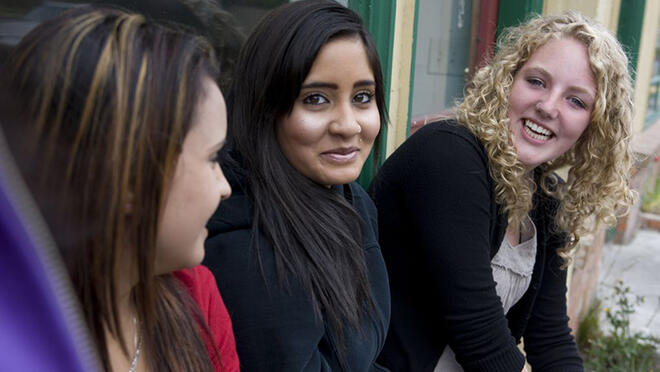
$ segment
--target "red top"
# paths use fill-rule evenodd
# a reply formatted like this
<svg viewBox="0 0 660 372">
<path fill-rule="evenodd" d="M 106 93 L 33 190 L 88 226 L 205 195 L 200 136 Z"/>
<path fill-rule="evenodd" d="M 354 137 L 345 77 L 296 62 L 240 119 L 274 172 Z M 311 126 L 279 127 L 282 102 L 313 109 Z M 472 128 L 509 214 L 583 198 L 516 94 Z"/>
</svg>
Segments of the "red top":
<svg viewBox="0 0 660 372">
<path fill-rule="evenodd" d="M 199 265 L 191 269 L 181 270 L 174 272 L 175 277 L 183 283 L 191 296 L 199 307 L 201 314 L 206 321 L 212 337 L 212 343 L 204 336 L 209 354 L 215 371 L 230 372 L 239 371 L 239 363 L 231 320 L 219 292 L 214 276 L 206 267 Z M 217 355 L 213 349 L 219 350 Z M 220 358 L 218 361 L 218 353 Z"/>
</svg>

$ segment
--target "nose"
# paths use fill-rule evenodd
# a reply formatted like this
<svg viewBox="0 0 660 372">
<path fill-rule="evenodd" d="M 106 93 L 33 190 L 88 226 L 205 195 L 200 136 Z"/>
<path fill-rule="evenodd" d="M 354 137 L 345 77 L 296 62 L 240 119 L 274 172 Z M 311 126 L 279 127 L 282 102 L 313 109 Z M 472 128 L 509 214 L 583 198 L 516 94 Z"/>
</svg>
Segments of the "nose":
<svg viewBox="0 0 660 372">
<path fill-rule="evenodd" d="M 558 102 L 560 98 L 558 94 L 549 93 L 544 97 L 537 102 L 535 107 L 540 116 L 545 119 L 554 119 L 558 116 L 559 112 L 558 106 Z"/>
<path fill-rule="evenodd" d="M 231 187 L 224 174 L 222 170 L 223 169 L 220 169 L 219 174 L 219 191 L 220 193 L 221 201 L 223 201 L 227 199 L 231 196 L 231 191 L 232 193 Z"/>
<path fill-rule="evenodd" d="M 329 129 L 330 133 L 346 137 L 351 137 L 361 133 L 362 129 L 355 112 L 355 107 L 349 103 L 337 106 L 335 116 L 330 124 Z"/>
</svg>

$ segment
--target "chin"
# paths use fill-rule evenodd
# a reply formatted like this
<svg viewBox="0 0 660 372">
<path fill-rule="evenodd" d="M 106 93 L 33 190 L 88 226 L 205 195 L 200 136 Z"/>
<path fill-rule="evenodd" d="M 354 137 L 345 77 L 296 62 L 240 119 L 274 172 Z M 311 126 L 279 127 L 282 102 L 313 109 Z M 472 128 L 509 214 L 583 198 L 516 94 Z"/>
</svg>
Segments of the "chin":
<svg viewBox="0 0 660 372">
<path fill-rule="evenodd" d="M 547 161 L 547 160 L 539 158 L 539 156 L 535 154 L 518 153 L 518 159 L 526 168 L 531 169 L 532 169 L 543 163 Z"/>
<path fill-rule="evenodd" d="M 191 256 L 189 262 L 188 260 L 189 265 L 188 268 L 194 267 L 198 265 L 203 261 L 205 254 L 204 246 L 203 241 L 191 251 Z"/>
<path fill-rule="evenodd" d="M 359 177 L 359 173 L 352 172 L 349 174 L 344 173 L 338 174 L 333 176 L 325 177 L 323 182 L 319 183 L 326 185 L 333 185 L 346 184 L 354 181 Z"/>
<path fill-rule="evenodd" d="M 203 243 L 203 241 L 183 251 L 182 250 L 178 256 L 171 256 L 166 259 L 156 260 L 155 271 L 156 275 L 168 274 L 179 270 L 192 268 L 201 264 L 205 253 Z"/>
</svg>

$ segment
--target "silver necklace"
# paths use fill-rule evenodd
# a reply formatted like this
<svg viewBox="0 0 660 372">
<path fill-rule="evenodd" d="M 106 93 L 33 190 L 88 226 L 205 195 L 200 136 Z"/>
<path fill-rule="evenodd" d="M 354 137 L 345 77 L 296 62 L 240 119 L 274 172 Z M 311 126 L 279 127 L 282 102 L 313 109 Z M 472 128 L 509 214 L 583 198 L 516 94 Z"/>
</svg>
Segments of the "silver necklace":
<svg viewBox="0 0 660 372">
<path fill-rule="evenodd" d="M 133 322 L 135 330 L 134 338 L 134 342 L 135 352 L 131 362 L 130 368 L 129 368 L 128 372 L 135 372 L 141 349 L 142 343 L 142 339 L 141 335 L 138 335 L 138 331 L 136 318 L 134 316 L 133 318 Z"/>
</svg>

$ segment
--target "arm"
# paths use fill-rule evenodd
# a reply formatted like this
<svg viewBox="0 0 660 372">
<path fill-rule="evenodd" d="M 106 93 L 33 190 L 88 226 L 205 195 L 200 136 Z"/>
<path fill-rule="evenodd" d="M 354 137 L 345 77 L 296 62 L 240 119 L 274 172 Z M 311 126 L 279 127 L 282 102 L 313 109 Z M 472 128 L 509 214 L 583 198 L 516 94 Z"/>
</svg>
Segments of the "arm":
<svg viewBox="0 0 660 372">
<path fill-rule="evenodd" d="M 531 315 L 524 333 L 524 340 L 527 357 L 534 371 L 562 371 L 583 371 L 583 365 L 574 340 L 569 331 L 566 300 L 566 284 L 567 270 L 559 268 L 564 261 L 556 254 L 557 248 L 564 244 L 564 235 L 551 232 L 546 243 L 546 255 L 543 276 L 540 288 L 532 309 Z"/>
<path fill-rule="evenodd" d="M 435 328 L 430 332 L 443 333 L 465 371 L 521 371 L 524 359 L 509 331 L 500 300 L 497 295 L 490 265 L 491 235 L 491 221 L 497 217 L 492 209 L 492 192 L 486 159 L 478 145 L 457 134 L 444 132 L 433 125 L 424 128 L 408 140 L 386 165 L 380 183 L 392 183 L 387 187 L 374 186 L 374 194 L 379 210 L 381 245 L 384 252 L 388 250 L 406 251 L 405 256 L 416 256 L 413 269 L 425 276 L 424 291 L 433 298 L 427 301 L 431 317 L 441 318 L 440 322 L 430 319 Z M 403 202 L 392 201 L 392 195 L 382 195 L 387 190 L 395 190 L 402 195 Z M 403 232 L 410 235 L 399 239 L 400 223 L 410 227 Z M 389 268 L 395 268 L 396 262 L 387 262 L 392 256 L 388 252 L 385 259 Z M 414 247 L 405 246 L 409 242 L 417 242 Z M 399 246 L 392 245 L 398 238 Z M 395 269 L 390 274 L 397 275 Z M 398 278 L 390 278 L 393 283 Z"/>
</svg>

